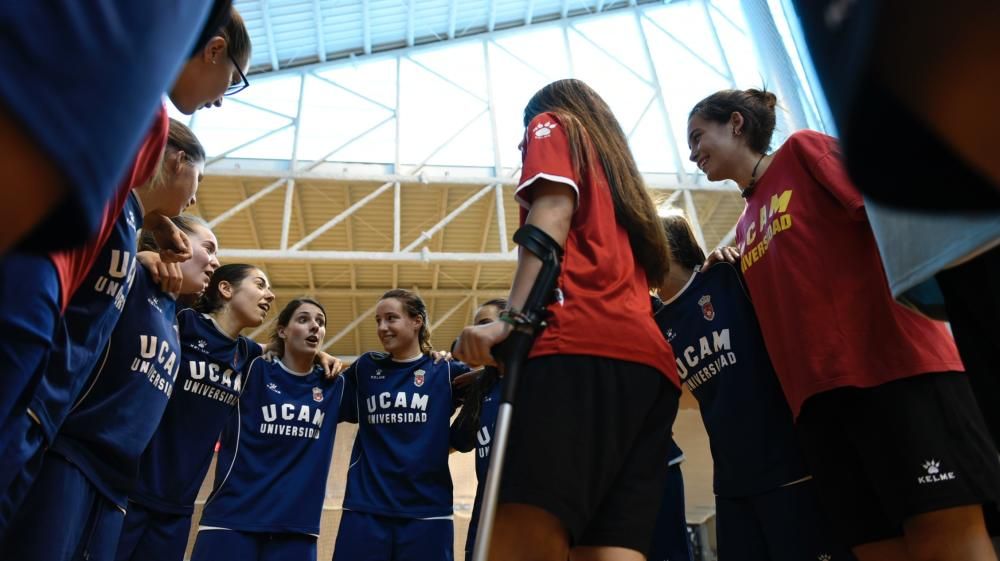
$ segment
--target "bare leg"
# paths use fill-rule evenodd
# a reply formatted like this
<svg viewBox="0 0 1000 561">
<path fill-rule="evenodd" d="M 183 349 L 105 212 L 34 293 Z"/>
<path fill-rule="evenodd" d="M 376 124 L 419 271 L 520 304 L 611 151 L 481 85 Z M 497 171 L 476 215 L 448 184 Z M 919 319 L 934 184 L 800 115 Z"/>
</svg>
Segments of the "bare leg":
<svg viewBox="0 0 1000 561">
<path fill-rule="evenodd" d="M 887 540 L 859 545 L 851 549 L 858 561 L 909 561 L 910 558 L 907 550 L 906 543 L 901 537 L 895 539 Z"/>
<path fill-rule="evenodd" d="M 997 556 L 985 526 L 982 509 L 980 505 L 973 505 L 945 509 L 915 516 L 904 522 L 905 541 L 911 557 L 914 561 L 997 561 Z"/>
<path fill-rule="evenodd" d="M 490 561 L 567 561 L 569 554 L 569 538 L 561 522 L 549 512 L 534 506 L 515 503 L 499 504 L 496 516 L 490 551 Z"/>
<path fill-rule="evenodd" d="M 570 561 L 645 561 L 646 557 L 640 552 L 630 549 L 619 547 L 589 547 L 576 547 L 571 550 L 570 555 Z"/>
</svg>

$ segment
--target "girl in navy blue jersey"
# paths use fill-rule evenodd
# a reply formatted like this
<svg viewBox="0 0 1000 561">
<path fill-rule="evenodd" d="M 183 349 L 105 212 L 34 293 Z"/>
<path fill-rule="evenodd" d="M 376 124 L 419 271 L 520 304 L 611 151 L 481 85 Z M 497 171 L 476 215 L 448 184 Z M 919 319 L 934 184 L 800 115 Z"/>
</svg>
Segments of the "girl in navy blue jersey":
<svg viewBox="0 0 1000 561">
<path fill-rule="evenodd" d="M 59 312 L 58 307 L 43 306 L 45 275 L 36 275 L 39 269 L 16 270 L 10 257 L 0 265 L 0 294 L 5 312 L 3 322 L 23 322 L 23 327 L 3 329 L 6 339 L 0 346 L 0 370 L 5 373 L 0 410 L 0 529 L 5 527 L 28 491 L 41 463 L 42 450 L 51 444 L 70 407 L 78 398 L 108 341 L 121 313 L 136 272 L 136 235 L 141 227 L 147 235 L 151 232 L 144 227 L 144 215 L 176 216 L 195 201 L 206 158 L 203 147 L 191 130 L 180 122 L 170 120 L 166 148 L 154 179 L 129 192 L 103 246 L 93 248 L 93 262 L 89 265 L 75 258 L 67 260 L 82 268 L 79 288 L 63 306 L 63 316 L 57 330 L 53 326 Z M 43 265 L 52 266 L 54 256 L 31 258 Z M 23 337 L 28 328 L 38 336 L 33 342 Z M 51 269 L 52 280 L 58 285 L 57 274 Z M 21 316 L 19 310 L 32 310 L 30 315 Z"/>
<path fill-rule="evenodd" d="M 433 362 L 425 303 L 417 295 L 405 290 L 395 289 L 385 293 L 376 308 L 377 333 L 386 353 L 366 352 L 344 374 L 349 386 L 342 419 L 359 425 L 349 467 L 343 513 L 335 545 L 334 561 L 453 560 L 454 536 L 452 483 L 448 463 L 450 417 L 456 406 L 451 383 L 456 376 L 470 370 L 464 364 L 455 362 Z"/>
<path fill-rule="evenodd" d="M 822 513 L 796 439 L 791 413 L 768 356 L 751 302 L 738 269 L 724 261 L 701 271 L 705 256 L 684 216 L 663 217 L 663 223 L 671 249 L 670 268 L 653 302 L 655 320 L 673 348 L 681 380 L 696 399 L 709 437 L 714 466 L 719 557 L 735 561 L 792 561 L 798 559 L 853 559 L 852 555 L 831 536 L 829 520 Z"/>
<path fill-rule="evenodd" d="M 30 97 L 30 107 L 48 107 L 43 112 L 60 124 L 45 132 L 64 161 L 75 165 L 61 170 L 80 181 L 73 181 L 81 195 L 39 232 L 46 238 L 74 238 L 65 231 L 84 213 L 96 233 L 63 245 L 77 245 L 86 240 L 83 247 L 41 255 L 17 250 L 0 259 L 0 299 L 5 313 L 0 318 L 0 331 L 6 335 L 0 346 L 0 369 L 4 374 L 0 389 L 0 537 L 38 471 L 41 447 L 50 443 L 68 405 L 74 402 L 97 353 L 104 346 L 127 294 L 131 276 L 121 276 L 134 252 L 134 229 L 159 231 L 157 239 L 166 260 L 182 261 L 191 255 L 186 239 L 167 218 L 178 215 L 194 197 L 193 189 L 172 210 L 144 201 L 137 210 L 133 190 L 146 186 L 168 187 L 175 172 L 196 171 L 187 177 L 200 178 L 205 156 L 202 147 L 176 146 L 173 133 L 179 124 L 169 124 L 165 104 L 150 105 L 144 117 L 113 104 L 117 119 L 91 121 L 91 108 L 74 110 L 75 115 Z M 236 10 L 219 2 L 188 60 L 170 69 L 170 76 L 157 75 L 164 67 L 138 64 L 146 78 L 168 84 L 176 78 L 168 95 L 178 110 L 189 114 L 204 106 L 218 105 L 222 97 L 246 86 L 243 70 L 249 64 L 251 45 L 248 30 Z M 122 149 L 130 142 L 133 158 L 127 169 L 102 171 L 79 160 L 80 151 L 66 148 L 81 142 L 90 156 L 109 157 L 112 143 Z M 73 68 L 73 77 L 86 81 L 78 88 L 59 86 L 63 93 L 105 88 L 108 84 L 73 65 L 67 66 L 65 57 L 81 54 L 59 51 L 60 68 Z M 149 34 L 157 26 L 150 24 L 131 29 L 123 19 L 88 34 L 89 46 L 101 45 L 106 33 Z M 13 180 L 21 166 L 55 176 L 51 166 L 31 165 L 31 159 L 17 157 L 18 150 L 8 150 L 0 159 L 17 161 L 8 179 Z M 71 20 L 73 29 L 86 29 L 91 17 L 115 16 L 116 8 L 108 12 L 82 10 Z M 184 34 L 199 28 L 200 19 L 182 11 L 170 14 L 183 23 Z M 119 38 L 117 47 L 136 55 L 133 49 L 162 48 L 154 42 L 140 41 L 141 45 Z M 38 34 L 26 27 L 18 34 L 5 34 L 1 41 L 15 37 L 24 39 Z M 100 57 L 117 82 L 123 68 Z M 179 62 L 190 52 L 191 42 L 181 52 L 163 53 Z M 124 130 L 147 131 L 145 138 L 125 139 Z M 94 105 L 87 96 L 74 95 L 62 100 Z M 101 123 L 85 132 L 75 118 Z M 46 19 L 48 11 L 33 5 L 24 9 Z M 91 307 L 74 322 L 73 306 Z M 24 56 L 18 50 L 5 49 L 0 58 Z M 57 381 L 34 394 L 43 377 Z M 72 142 L 53 131 L 72 128 Z M 129 88 L 125 97 L 135 101 L 141 93 Z M 5 115 L 0 114 L 0 137 L 4 136 Z M 50 71 L 34 77 L 52 82 Z M 159 197 L 174 190 L 161 188 L 154 193 Z M 133 236 L 130 243 L 121 244 L 122 234 Z M 72 42 L 78 32 L 60 34 Z M 31 84 L 6 79 L 7 85 Z M 131 15 L 148 14 L 129 8 Z M 159 100 L 163 87 L 152 93 Z M 171 31 L 171 44 L 180 36 Z M 48 49 L 57 43 L 42 41 Z"/>
<path fill-rule="evenodd" d="M 473 554 L 483 492 L 489 465 L 491 444 L 500 400 L 500 392 L 499 373 L 494 367 L 487 367 L 479 374 L 472 372 L 461 377 L 475 377 L 465 388 L 462 408 L 451 428 L 451 446 L 461 452 L 475 451 L 475 466 L 477 485 L 472 516 L 470 520 L 465 547 L 465 560 L 471 561 Z M 486 302 L 477 311 L 474 318 L 474 325 L 481 325 L 497 321 L 500 313 L 509 306 L 505 298 L 498 298 Z M 461 385 L 463 381 L 456 379 L 456 386 Z"/>
<path fill-rule="evenodd" d="M 164 293 L 144 268 L 139 269 L 117 325 L 82 397 L 76 402 L 49 449 L 39 475 L 12 522 L 0 554 L 5 559 L 52 561 L 83 559 L 104 560 L 113 558 L 123 521 L 128 493 L 134 484 L 140 457 L 155 431 L 171 394 L 180 364 L 180 351 L 175 316 L 175 293 Z M 201 220 L 191 217 L 177 217 L 175 223 L 188 237 L 194 253 L 184 272 L 183 292 L 203 292 L 209 276 L 218 265 L 214 254 L 215 236 Z"/>
<path fill-rule="evenodd" d="M 193 308 L 182 309 L 177 315 L 181 347 L 181 366 L 175 386 L 177 390 L 170 401 L 158 429 L 142 457 L 136 487 L 129 496 L 129 505 L 116 558 L 121 561 L 181 561 L 186 549 L 195 499 L 211 463 L 215 443 L 227 420 L 232 414 L 246 380 L 247 366 L 263 352 L 258 343 L 239 334 L 242 330 L 262 325 L 274 298 L 266 275 L 255 266 L 244 264 L 226 264 L 214 272 L 208 287 Z"/>
<path fill-rule="evenodd" d="M 192 557 L 196 561 L 242 561 L 315 560 L 321 513 L 345 384 L 344 377 L 327 378 L 322 367 L 314 363 L 326 334 L 326 312 L 319 303 L 307 298 L 297 298 L 289 302 L 279 315 L 271 346 L 280 358 L 271 362 L 258 358 L 251 363 L 239 401 L 238 415 L 232 416 L 223 433 L 213 492 L 206 503 Z"/>
</svg>

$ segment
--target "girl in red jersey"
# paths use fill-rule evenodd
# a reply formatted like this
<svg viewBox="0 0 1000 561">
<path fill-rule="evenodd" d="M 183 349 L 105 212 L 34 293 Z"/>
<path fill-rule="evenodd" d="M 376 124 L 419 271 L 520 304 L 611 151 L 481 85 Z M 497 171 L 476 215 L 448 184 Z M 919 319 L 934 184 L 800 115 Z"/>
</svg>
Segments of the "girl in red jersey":
<svg viewBox="0 0 1000 561">
<path fill-rule="evenodd" d="M 841 537 L 860 560 L 996 560 L 983 520 L 983 504 L 994 509 L 1000 494 L 1000 461 L 975 401 L 953 341 L 945 327 L 895 304 L 889 290 L 862 198 L 843 170 L 837 140 L 814 131 L 797 131 L 775 152 L 767 153 L 775 123 L 775 95 L 759 90 L 723 90 L 704 99 L 692 108 L 687 126 L 691 158 L 710 180 L 734 180 L 747 202 L 736 229 L 739 263 L 754 302 L 766 346 L 793 413 L 805 457 L 814 476 L 822 502 Z"/>
<path fill-rule="evenodd" d="M 607 104 L 586 83 L 562 79 L 543 88 L 530 99 L 524 111 L 523 169 L 515 197 L 522 206 L 522 223 L 537 226 L 566 248 L 557 288 L 564 297 L 549 306 L 548 326 L 536 340 L 517 388 L 517 410 L 513 418 L 491 549 L 492 559 L 645 559 L 662 494 L 671 427 L 678 406 L 679 384 L 671 350 L 654 323 L 648 289 L 665 276 L 669 250 L 654 207 L 627 144 L 627 139 Z M 463 329 L 454 354 L 472 364 L 496 364 L 489 350 L 508 336 L 513 326 L 503 321 Z M 541 266 L 531 252 L 521 251 L 509 299 L 514 314 L 521 309 Z"/>
</svg>

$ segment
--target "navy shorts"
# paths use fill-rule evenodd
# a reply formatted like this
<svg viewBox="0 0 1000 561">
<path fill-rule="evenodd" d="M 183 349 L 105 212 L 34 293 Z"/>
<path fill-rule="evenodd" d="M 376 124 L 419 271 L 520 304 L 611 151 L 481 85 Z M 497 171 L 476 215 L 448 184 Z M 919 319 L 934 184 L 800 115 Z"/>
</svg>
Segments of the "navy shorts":
<svg viewBox="0 0 1000 561">
<path fill-rule="evenodd" d="M 37 473 L 38 466 L 26 467 L 27 462 L 34 457 L 40 443 L 29 442 L 27 432 L 31 425 L 26 415 L 26 409 L 45 371 L 53 346 L 53 342 L 62 326 L 60 320 L 60 295 L 58 275 L 52 261 L 46 256 L 12 251 L 0 260 L 0 306 L 3 310 L 0 318 L 0 430 L 0 535 L 6 527 L 12 514 L 30 487 L 30 478 L 25 484 L 24 469 L 30 469 Z"/>
<path fill-rule="evenodd" d="M 383 516 L 348 510 L 344 510 L 337 535 L 333 557 L 333 561 L 452 561 L 454 556 L 454 525 L 452 519 L 434 519 L 426 520 Z"/>
<path fill-rule="evenodd" d="M 719 557 L 732 561 L 790 561 L 822 559 L 837 561 L 855 559 L 846 546 L 839 544 L 833 534 L 829 520 L 820 507 L 814 484 L 811 479 L 748 497 L 730 498 L 716 497 L 716 531 Z"/>
<path fill-rule="evenodd" d="M 647 559 L 651 561 L 693 561 L 693 554 L 687 528 L 685 508 L 683 478 L 680 463 L 667 466 L 667 477 L 660 508 L 656 521 L 651 545 Z"/>
<path fill-rule="evenodd" d="M 2 455 L 0 461 L 4 478 L 4 487 L 0 494 L 0 535 L 10 522 L 29 493 L 42 468 L 46 442 L 43 429 L 27 413 L 15 414 L 4 423 L 4 432 L 0 433 Z"/>
<path fill-rule="evenodd" d="M 157 512 L 130 501 L 119 542 L 115 561 L 182 561 L 188 541 L 191 525 L 191 514 L 178 514 Z"/>
<path fill-rule="evenodd" d="M 317 561 L 317 537 L 307 534 L 247 532 L 218 528 L 203 528 L 199 530 L 190 561 Z"/>
<path fill-rule="evenodd" d="M 24 561 L 73 561 L 81 559 L 104 560 L 113 559 L 124 517 L 124 510 L 103 497 L 78 468 L 56 453 L 49 453 L 45 457 L 41 472 L 7 531 L 0 549 L 0 558 Z"/>
</svg>

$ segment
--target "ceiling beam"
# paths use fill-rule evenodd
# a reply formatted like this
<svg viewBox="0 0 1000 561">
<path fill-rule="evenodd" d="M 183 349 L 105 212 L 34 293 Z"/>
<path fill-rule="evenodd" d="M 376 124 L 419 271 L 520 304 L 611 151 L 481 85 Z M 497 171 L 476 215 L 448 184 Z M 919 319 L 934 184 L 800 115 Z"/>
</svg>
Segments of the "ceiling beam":
<svg viewBox="0 0 1000 561">
<path fill-rule="evenodd" d="M 413 47 L 415 43 L 415 22 L 416 18 L 415 14 L 416 0 L 408 0 L 407 19 L 407 26 L 406 45 L 409 47 Z"/>
<path fill-rule="evenodd" d="M 324 23 L 320 1 L 322 0 L 313 0 L 313 12 L 316 31 L 317 47 L 317 55 L 320 62 L 326 62 L 327 58 L 324 31 Z"/>
<path fill-rule="evenodd" d="M 372 39 L 371 32 L 370 11 L 369 0 L 362 0 L 362 16 L 363 38 L 363 44 L 362 46 L 364 55 L 372 55 Z"/>
<path fill-rule="evenodd" d="M 426 248 L 419 252 L 382 252 L 319 250 L 299 251 L 268 249 L 223 249 L 218 252 L 219 259 L 229 261 L 248 261 L 256 263 L 307 263 L 330 264 L 418 264 L 431 265 L 439 263 L 471 264 L 484 263 L 515 263 L 517 258 L 514 252 L 500 253 L 433 252 Z"/>
<path fill-rule="evenodd" d="M 427 231 L 422 232 L 420 236 L 404 248 L 402 252 L 411 252 L 423 243 L 430 240 L 436 233 L 442 229 L 458 216 L 474 204 L 483 197 L 493 190 L 495 185 L 491 184 L 484 187 L 465 201 L 450 213 L 443 217 L 440 221 Z M 447 196 L 447 191 L 444 195 Z"/>
<path fill-rule="evenodd" d="M 461 288 L 449 288 L 431 289 L 417 287 L 417 291 L 422 298 L 459 298 L 467 296 L 488 299 L 508 295 L 509 287 L 475 289 Z M 362 288 L 352 289 L 346 288 L 320 288 L 310 294 L 318 298 L 350 298 L 377 299 L 385 293 L 386 288 Z M 271 289 L 278 294 L 298 294 L 302 289 L 297 286 L 278 286 Z M 354 311 L 351 317 L 356 317 L 358 312 Z"/>
<path fill-rule="evenodd" d="M 497 2 L 499 0 L 489 0 L 488 11 L 487 32 L 493 32 L 495 29 L 496 20 Z"/>
<path fill-rule="evenodd" d="M 513 21 L 496 21 L 497 28 L 492 32 L 487 31 L 485 26 L 480 27 L 481 31 L 471 32 L 459 37 L 457 12 L 460 6 L 459 0 L 450 0 L 447 39 L 419 44 L 409 47 L 402 38 L 386 45 L 374 45 L 371 38 L 369 7 L 370 0 L 362 0 L 363 44 L 336 52 L 327 52 L 327 62 L 316 62 L 310 58 L 297 61 L 286 61 L 284 66 L 276 72 L 267 68 L 256 67 L 251 73 L 255 75 L 264 74 L 271 76 L 277 76 L 303 69 L 318 69 L 323 70 L 340 66 L 352 66 L 363 60 L 380 60 L 416 52 L 423 52 L 452 45 L 456 42 L 467 41 L 480 41 L 484 39 L 496 39 L 524 33 L 523 17 L 519 17 Z M 564 8 L 565 14 L 562 19 L 570 19 L 575 22 L 599 17 L 628 8 L 628 3 L 607 3 L 602 13 L 592 10 L 570 10 L 570 3 L 566 0 L 561 10 L 551 15 L 562 16 Z M 540 16 L 537 12 L 533 17 L 532 28 L 541 29 L 547 26 L 560 26 L 563 22 L 558 19 L 547 21 L 538 21 Z M 664 4 L 664 0 L 640 0 L 637 4 L 639 9 L 658 8 Z"/>
<path fill-rule="evenodd" d="M 447 35 L 448 39 L 452 40 L 455 39 L 458 5 L 458 0 L 450 0 L 449 11 L 448 31 Z"/>
<path fill-rule="evenodd" d="M 270 16 L 268 0 L 259 0 L 260 7 L 268 44 L 270 62 L 273 71 L 279 70 L 279 66 L 277 52 L 277 48 Z"/>
<path fill-rule="evenodd" d="M 340 182 L 353 184 L 364 183 L 382 184 L 388 182 L 399 182 L 402 186 L 410 185 L 434 188 L 458 185 L 476 187 L 488 184 L 498 184 L 508 187 L 516 187 L 520 177 L 497 177 L 485 175 L 465 176 L 454 173 L 445 175 L 374 173 L 361 173 L 320 170 L 317 166 L 291 172 L 279 169 L 253 169 L 249 167 L 238 167 L 218 167 L 206 168 L 205 177 L 236 178 L 243 180 L 256 179 L 277 179 L 277 185 L 268 185 L 272 190 L 278 188 L 289 179 Z M 731 182 L 708 182 L 704 175 L 700 172 L 687 174 L 687 181 L 678 181 L 675 173 L 661 173 L 643 174 L 646 187 L 653 190 L 667 190 L 718 191 L 738 193 L 738 188 Z"/>
</svg>

